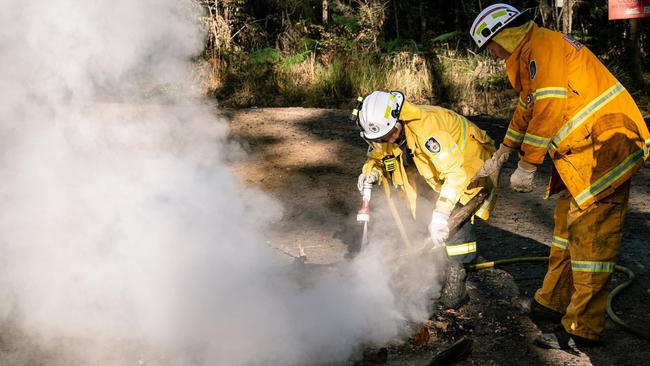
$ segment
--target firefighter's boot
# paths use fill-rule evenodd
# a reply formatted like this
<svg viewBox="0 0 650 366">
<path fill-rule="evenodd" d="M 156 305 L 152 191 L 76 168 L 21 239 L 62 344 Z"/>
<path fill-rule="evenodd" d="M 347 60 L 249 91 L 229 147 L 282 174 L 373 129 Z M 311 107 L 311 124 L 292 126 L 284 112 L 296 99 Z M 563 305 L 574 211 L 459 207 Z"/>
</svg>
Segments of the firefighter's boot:
<svg viewBox="0 0 650 366">
<path fill-rule="evenodd" d="M 533 298 L 531 304 L 530 310 L 528 314 L 529 318 L 533 320 L 540 321 L 545 321 L 560 324 L 564 314 L 551 309 L 541 304 Z"/>
<path fill-rule="evenodd" d="M 469 301 L 469 297 L 466 291 L 465 283 L 467 275 L 466 270 L 463 264 L 454 261 L 450 261 L 445 274 L 445 279 L 438 304 L 447 309 L 458 309 Z"/>
</svg>

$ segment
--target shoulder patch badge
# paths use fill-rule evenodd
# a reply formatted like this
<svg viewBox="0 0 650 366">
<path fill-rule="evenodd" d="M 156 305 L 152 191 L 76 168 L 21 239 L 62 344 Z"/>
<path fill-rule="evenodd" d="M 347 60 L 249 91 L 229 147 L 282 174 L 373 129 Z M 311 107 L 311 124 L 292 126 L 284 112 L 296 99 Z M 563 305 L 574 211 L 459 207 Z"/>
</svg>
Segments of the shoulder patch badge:
<svg viewBox="0 0 650 366">
<path fill-rule="evenodd" d="M 575 50 L 580 50 L 583 46 L 584 48 L 583 44 L 578 41 L 577 41 L 570 36 L 568 35 L 564 35 L 564 39 L 575 48 L 577 49 Z"/>
<path fill-rule="evenodd" d="M 441 148 L 440 144 L 438 142 L 435 138 L 431 137 L 429 137 L 429 138 L 425 143 L 425 147 L 432 153 L 436 153 L 440 152 Z"/>
<path fill-rule="evenodd" d="M 537 71 L 536 61 L 535 60 L 531 60 L 529 64 L 530 79 L 532 80 L 535 78 Z"/>
</svg>

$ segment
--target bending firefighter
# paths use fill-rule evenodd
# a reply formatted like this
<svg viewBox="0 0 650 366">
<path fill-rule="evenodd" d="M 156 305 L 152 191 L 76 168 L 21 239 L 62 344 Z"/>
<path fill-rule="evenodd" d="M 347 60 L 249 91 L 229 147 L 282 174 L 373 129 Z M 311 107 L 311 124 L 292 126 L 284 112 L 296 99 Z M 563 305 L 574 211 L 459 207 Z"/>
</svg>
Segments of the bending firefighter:
<svg viewBox="0 0 650 366">
<path fill-rule="evenodd" d="M 631 178 L 647 160 L 650 134 L 640 112 L 629 93 L 588 48 L 569 36 L 539 27 L 511 5 L 495 4 L 482 11 L 471 26 L 470 33 L 479 48 L 487 48 L 493 56 L 504 60 L 509 81 L 519 95 L 519 103 L 510 122 L 502 145 L 491 160 L 504 160 L 512 150 L 519 153 L 518 167 L 510 178 L 511 186 L 520 193 L 533 191 L 535 172 L 548 153 L 554 166 L 546 197 L 560 193 L 554 214 L 555 224 L 548 268 L 542 287 L 535 293 L 530 317 L 555 321 L 562 324 L 554 333 L 544 334 L 535 341 L 542 347 L 568 349 L 570 339 L 578 346 L 592 346 L 600 344 L 604 326 L 607 297 L 606 286 L 614 270 L 622 235 L 623 220 L 627 209 Z"/>
<path fill-rule="evenodd" d="M 465 289 L 466 265 L 474 261 L 477 255 L 475 235 L 471 219 L 464 223 L 453 237 L 449 238 L 448 219 L 455 206 L 465 204 L 484 187 L 492 188 L 489 178 L 485 178 L 469 184 L 474 175 L 495 150 L 492 139 L 483 131 L 462 116 L 444 108 L 429 106 L 417 106 L 406 101 L 403 94 L 397 91 L 375 91 L 361 101 L 354 113 L 358 113 L 357 122 L 361 130 L 361 136 L 369 143 L 368 157 L 358 181 L 359 190 L 367 183 L 375 184 L 388 177 L 393 185 L 404 190 L 412 214 L 415 219 L 417 193 L 415 180 L 418 173 L 432 189 L 439 192 L 428 228 L 434 248 L 446 245 L 446 251 L 449 261 L 439 303 L 446 308 L 458 308 L 469 300 Z M 486 221 L 495 202 L 495 193 L 494 189 L 480 208 L 474 214 Z"/>
</svg>

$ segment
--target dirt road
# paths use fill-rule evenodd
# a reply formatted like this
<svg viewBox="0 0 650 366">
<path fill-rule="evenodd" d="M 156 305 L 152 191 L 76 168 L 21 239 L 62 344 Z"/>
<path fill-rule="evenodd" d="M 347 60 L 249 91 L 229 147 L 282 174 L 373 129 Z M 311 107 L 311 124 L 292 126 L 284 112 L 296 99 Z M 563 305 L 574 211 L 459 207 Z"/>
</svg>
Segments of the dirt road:
<svg viewBox="0 0 650 366">
<path fill-rule="evenodd" d="M 285 214 L 268 243 L 288 256 L 306 255 L 307 263 L 321 264 L 336 263 L 353 254 L 358 245 L 361 231 L 354 218 L 360 201 L 355 182 L 367 150 L 355 126 L 348 121 L 349 111 L 317 109 L 282 108 L 266 109 L 227 110 L 222 112 L 229 120 L 232 138 L 240 142 L 248 154 L 246 160 L 233 163 L 234 169 L 248 184 L 262 188 L 284 204 Z M 461 336 L 470 336 L 474 342 L 472 353 L 458 365 L 515 365 L 528 364 L 561 365 L 643 365 L 650 356 L 649 343 L 631 335 L 609 320 L 606 325 L 605 347 L 573 354 L 562 351 L 541 350 L 532 344 L 532 340 L 542 330 L 550 329 L 550 324 L 535 324 L 522 314 L 527 303 L 543 279 L 546 265 L 541 264 L 516 264 L 503 267 L 472 272 L 468 281 L 471 301 L 457 313 L 438 316 L 425 325 L 428 340 L 406 339 L 403 345 L 388 346 L 388 356 L 384 363 L 391 365 L 427 365 L 435 353 Z M 547 246 L 552 236 L 552 210 L 556 200 L 542 200 L 551 167 L 547 161 L 536 178 L 536 190 L 529 194 L 519 194 L 504 186 L 494 214 L 489 223 L 478 222 L 479 252 L 482 259 L 488 260 L 524 256 L 541 256 L 549 254 Z M 636 281 L 619 295 L 614 303 L 614 309 L 623 320 L 641 329 L 650 327 L 650 258 L 648 251 L 650 228 L 650 171 L 647 167 L 635 176 L 619 265 L 625 265 L 637 275 Z M 505 122 L 482 118 L 470 118 L 499 142 L 505 133 Z M 504 177 L 514 170 L 515 162 L 511 160 L 504 169 Z M 626 278 L 617 272 L 612 287 Z"/>
</svg>

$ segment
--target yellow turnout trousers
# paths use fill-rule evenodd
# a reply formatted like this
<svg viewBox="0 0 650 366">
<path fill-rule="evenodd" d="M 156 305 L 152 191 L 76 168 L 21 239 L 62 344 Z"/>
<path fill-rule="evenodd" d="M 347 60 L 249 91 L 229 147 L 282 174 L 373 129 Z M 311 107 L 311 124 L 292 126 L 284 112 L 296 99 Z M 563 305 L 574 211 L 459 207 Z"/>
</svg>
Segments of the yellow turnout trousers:
<svg viewBox="0 0 650 366">
<path fill-rule="evenodd" d="M 550 253 L 548 269 L 542 287 L 535 294 L 535 300 L 548 308 L 564 314 L 562 325 L 567 332 L 582 337 L 594 340 L 600 340 L 604 325 L 608 292 L 606 286 L 614 270 L 622 236 L 623 223 L 628 204 L 630 179 L 617 188 L 613 193 L 581 210 L 569 192 L 559 198 L 554 215 L 555 224 L 554 235 Z"/>
</svg>

